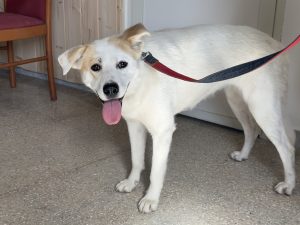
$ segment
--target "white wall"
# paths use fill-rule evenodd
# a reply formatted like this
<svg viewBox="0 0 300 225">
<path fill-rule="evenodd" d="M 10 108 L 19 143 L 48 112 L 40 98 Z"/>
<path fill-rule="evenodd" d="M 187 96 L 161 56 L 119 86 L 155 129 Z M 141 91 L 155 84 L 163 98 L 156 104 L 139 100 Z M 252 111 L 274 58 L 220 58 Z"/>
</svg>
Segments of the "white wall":
<svg viewBox="0 0 300 225">
<path fill-rule="evenodd" d="M 272 32 L 272 26 L 269 25 L 273 23 L 275 7 L 269 7 L 271 6 L 275 6 L 276 0 L 252 0 L 250 1 L 240 0 L 168 0 L 144 0 L 144 24 L 151 30 L 157 30 L 167 28 L 181 27 L 198 24 L 217 24 L 222 23 L 242 25 L 249 25 L 255 27 L 263 26 L 261 29 L 269 33 Z"/>
<path fill-rule="evenodd" d="M 288 107 L 291 119 L 292 124 L 296 130 L 300 131 L 300 47 L 299 45 L 294 49 L 289 52 L 291 63 L 290 68 L 288 100 Z M 285 44 L 287 44 L 293 40 L 296 36 L 300 34 L 300 0 L 287 0 L 286 2 L 285 15 L 283 27 L 282 42 Z"/>
</svg>

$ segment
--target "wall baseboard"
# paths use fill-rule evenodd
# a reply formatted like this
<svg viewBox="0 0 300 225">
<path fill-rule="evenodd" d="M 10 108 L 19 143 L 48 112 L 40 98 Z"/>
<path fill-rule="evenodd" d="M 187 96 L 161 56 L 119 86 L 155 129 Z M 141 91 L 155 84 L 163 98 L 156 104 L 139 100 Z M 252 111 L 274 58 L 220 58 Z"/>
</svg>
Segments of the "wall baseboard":
<svg viewBox="0 0 300 225">
<path fill-rule="evenodd" d="M 232 118 L 226 118 L 226 120 L 223 119 L 225 118 L 218 119 L 218 115 L 213 113 L 205 112 L 203 110 L 203 116 L 200 118 L 198 115 L 198 119 L 201 119 L 210 122 L 219 124 L 220 121 L 227 121 L 228 123 L 221 123 L 221 125 L 223 125 L 228 126 L 226 125 L 230 124 L 231 128 L 233 123 L 234 124 L 234 128 L 239 129 L 241 129 L 239 123 L 236 119 Z M 39 79 L 43 80 L 47 80 L 47 76 L 46 74 L 29 71 L 18 67 L 16 70 L 17 73 L 22 75 Z M 78 84 L 69 82 L 67 81 L 56 79 L 56 83 L 60 85 L 80 90 L 88 92 L 92 91 L 86 87 L 82 84 Z M 300 131 L 296 131 L 296 141 L 295 146 L 300 149 Z M 195 119 L 195 115 L 191 114 L 191 112 L 184 112 L 181 114 L 188 116 L 194 117 Z M 0 75 L 3 74 L 7 74 L 8 70 L 4 69 L 0 69 Z"/>
<path fill-rule="evenodd" d="M 35 78 L 42 80 L 48 80 L 47 78 L 47 74 L 30 71 L 24 69 L 19 67 L 18 67 L 14 70 L 16 70 L 16 73 L 22 75 Z M 92 92 L 91 90 L 82 84 L 79 84 L 66 81 L 58 79 L 55 79 L 55 83 L 59 85 L 61 85 L 76 89 L 88 92 Z M 6 69 L 0 69 L 0 74 L 8 74 L 8 70 Z"/>
<path fill-rule="evenodd" d="M 296 131 L 296 141 L 295 146 L 296 148 L 300 149 L 300 131 Z"/>
</svg>

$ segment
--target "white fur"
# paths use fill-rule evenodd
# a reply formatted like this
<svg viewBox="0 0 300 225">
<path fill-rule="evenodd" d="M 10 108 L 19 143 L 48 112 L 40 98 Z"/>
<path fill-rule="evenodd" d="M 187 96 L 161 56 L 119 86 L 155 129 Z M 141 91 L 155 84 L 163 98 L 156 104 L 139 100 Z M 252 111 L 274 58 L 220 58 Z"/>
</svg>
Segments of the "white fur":
<svg viewBox="0 0 300 225">
<path fill-rule="evenodd" d="M 103 86 L 107 81 L 112 80 L 120 85 L 120 91 L 119 98 L 125 96 L 123 100 L 122 115 L 127 122 L 132 150 L 132 169 L 128 178 L 117 185 L 116 189 L 121 192 L 130 192 L 135 188 L 140 179 L 140 174 L 144 167 L 144 154 L 146 138 L 146 130 L 150 132 L 153 139 L 153 152 L 150 185 L 146 194 L 139 204 L 139 211 L 147 213 L 157 209 L 165 175 L 172 136 L 175 129 L 174 116 L 184 110 L 191 109 L 203 99 L 221 89 L 225 91 L 229 103 L 243 127 L 245 135 L 245 144 L 240 152 L 235 151 L 230 155 L 234 160 L 241 161 L 247 159 L 258 134 L 258 126 L 262 128 L 279 152 L 284 167 L 285 179 L 274 188 L 278 193 L 290 195 L 295 185 L 294 154 L 294 133 L 285 122 L 285 103 L 287 88 L 287 57 L 283 55 L 261 68 L 241 77 L 221 82 L 209 84 L 202 84 L 185 82 L 168 77 L 154 70 L 140 60 L 136 60 L 128 53 L 111 44 L 108 39 L 93 42 L 92 47 L 99 53 L 94 57 L 101 57 L 103 64 L 103 69 L 96 79 L 87 79 L 86 85 L 94 90 L 102 99 L 107 100 L 102 90 Z M 198 79 L 214 72 L 267 55 L 281 49 L 282 45 L 265 34 L 252 28 L 236 26 L 221 25 L 219 26 L 202 26 L 176 30 L 171 30 L 152 33 L 151 37 L 145 39 L 143 51 L 149 51 L 162 62 L 174 70 Z M 118 71 L 114 68 L 116 62 L 120 59 L 125 59 L 130 63 L 124 71 Z M 90 71 L 85 71 L 82 75 L 90 77 Z"/>
</svg>

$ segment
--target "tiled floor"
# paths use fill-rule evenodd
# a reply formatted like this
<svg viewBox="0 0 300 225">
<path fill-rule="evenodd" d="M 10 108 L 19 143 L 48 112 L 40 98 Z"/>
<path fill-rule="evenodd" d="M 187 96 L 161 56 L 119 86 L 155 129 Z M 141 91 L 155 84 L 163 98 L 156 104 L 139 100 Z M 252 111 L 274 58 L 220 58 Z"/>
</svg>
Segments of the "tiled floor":
<svg viewBox="0 0 300 225">
<path fill-rule="evenodd" d="M 118 126 L 108 127 L 101 120 L 101 105 L 92 94 L 64 87 L 58 87 L 58 102 L 49 102 L 47 82 L 19 76 L 17 89 L 9 89 L 6 76 L 0 75 L 0 225 L 19 225 L 23 224 L 34 225 L 104 225 L 108 224 L 119 225 L 168 224 L 172 225 L 231 224 L 282 224 L 291 225 L 300 224 L 300 185 L 299 181 L 292 197 L 276 195 L 272 190 L 272 186 L 283 179 L 283 172 L 281 162 L 275 149 L 268 141 L 259 138 L 248 161 L 238 163 L 228 159 L 228 153 L 241 147 L 244 138 L 241 132 L 185 117 L 177 117 L 177 131 L 175 132 L 166 179 L 158 211 L 149 215 L 140 214 L 137 209 L 137 202 L 142 197 L 148 182 L 151 145 L 149 140 L 147 158 L 148 166 L 140 186 L 132 194 L 122 194 L 114 192 L 114 185 L 128 174 L 130 167 L 130 150 L 126 127 L 124 121 Z M 300 174 L 300 155 L 297 151 L 297 173 Z"/>
</svg>

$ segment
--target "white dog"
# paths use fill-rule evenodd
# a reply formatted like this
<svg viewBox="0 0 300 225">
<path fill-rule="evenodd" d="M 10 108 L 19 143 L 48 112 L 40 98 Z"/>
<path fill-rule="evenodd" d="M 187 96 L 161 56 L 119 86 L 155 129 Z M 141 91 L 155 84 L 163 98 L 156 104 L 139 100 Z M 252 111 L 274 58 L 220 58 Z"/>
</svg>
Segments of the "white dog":
<svg viewBox="0 0 300 225">
<path fill-rule="evenodd" d="M 282 45 L 264 33 L 248 27 L 224 25 L 208 26 L 201 26 L 189 28 L 156 32 L 150 34 L 141 23 L 126 30 L 123 34 L 95 41 L 90 44 L 77 46 L 65 52 L 59 57 L 59 61 L 65 75 L 72 68 L 80 70 L 83 83 L 97 94 L 103 103 L 103 118 L 107 124 L 117 124 L 122 116 L 127 122 L 131 144 L 132 160 L 132 169 L 128 178 L 117 184 L 116 189 L 120 192 L 131 192 L 139 182 L 141 172 L 144 168 L 144 155 L 147 130 L 153 137 L 153 151 L 152 166 L 150 178 L 151 182 L 146 194 L 140 201 L 138 207 L 141 212 L 148 213 L 157 209 L 165 175 L 172 136 L 175 129 L 174 115 L 192 108 L 203 99 L 221 89 L 225 91 L 229 103 L 242 126 L 245 134 L 245 142 L 242 150 L 231 153 L 231 157 L 235 160 L 240 161 L 247 159 L 257 137 L 259 125 L 277 149 L 281 158 L 284 169 L 284 181 L 275 186 L 275 192 L 290 195 L 295 186 L 294 147 L 295 135 L 293 130 L 286 123 L 285 105 L 287 92 L 287 57 L 283 55 L 266 65 L 252 72 L 237 78 L 215 83 L 207 84 L 191 83 L 171 78 L 155 70 L 141 60 L 141 52 L 149 51 L 162 62 L 174 70 L 197 79 L 225 68 L 256 59 L 281 49 Z"/>
</svg>

